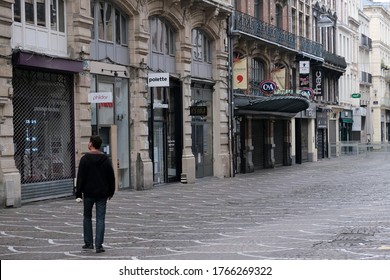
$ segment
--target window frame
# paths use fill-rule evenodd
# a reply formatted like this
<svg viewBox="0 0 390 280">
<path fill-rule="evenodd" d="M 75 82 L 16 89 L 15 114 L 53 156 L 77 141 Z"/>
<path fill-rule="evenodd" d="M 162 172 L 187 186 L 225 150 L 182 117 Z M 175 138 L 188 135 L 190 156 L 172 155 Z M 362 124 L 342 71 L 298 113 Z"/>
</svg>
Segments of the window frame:
<svg viewBox="0 0 390 280">
<path fill-rule="evenodd" d="M 207 36 L 202 30 L 198 28 L 194 28 L 191 33 L 192 33 L 192 60 L 194 61 L 206 63 L 212 64 L 212 49 L 211 47 L 212 43 Z M 194 53 L 199 54 L 201 55 L 195 57 Z"/>
<path fill-rule="evenodd" d="M 16 0 L 12 6 L 12 18 L 13 22 L 20 24 L 23 26 L 33 26 L 42 29 L 46 29 L 50 32 L 66 33 L 66 1 L 64 0 Z M 56 5 L 51 5 L 53 3 Z"/>
</svg>

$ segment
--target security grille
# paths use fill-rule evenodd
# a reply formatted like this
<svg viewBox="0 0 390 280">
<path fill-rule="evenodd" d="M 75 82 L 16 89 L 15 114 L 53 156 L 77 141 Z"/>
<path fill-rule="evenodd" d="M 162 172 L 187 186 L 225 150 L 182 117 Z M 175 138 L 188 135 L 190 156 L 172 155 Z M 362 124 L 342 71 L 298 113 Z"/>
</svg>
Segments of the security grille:
<svg viewBox="0 0 390 280">
<path fill-rule="evenodd" d="M 72 194 L 73 189 L 74 167 L 73 113 L 72 109 L 73 103 L 73 80 L 71 75 L 14 69 L 13 78 L 14 97 L 13 101 L 14 109 L 14 129 L 15 157 L 16 165 L 21 175 L 22 193 L 22 201 L 31 201 L 45 198 L 62 196 Z"/>
</svg>

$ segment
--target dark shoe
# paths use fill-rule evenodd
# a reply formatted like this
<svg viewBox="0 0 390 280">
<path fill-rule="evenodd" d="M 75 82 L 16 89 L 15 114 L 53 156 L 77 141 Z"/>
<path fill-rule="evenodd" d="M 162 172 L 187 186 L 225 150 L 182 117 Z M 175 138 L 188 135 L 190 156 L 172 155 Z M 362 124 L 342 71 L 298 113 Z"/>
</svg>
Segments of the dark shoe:
<svg viewBox="0 0 390 280">
<path fill-rule="evenodd" d="M 82 249 L 94 249 L 94 246 L 91 244 L 86 244 L 82 246 Z"/>
<path fill-rule="evenodd" d="M 102 247 L 96 249 L 96 253 L 101 253 L 105 252 L 105 249 Z"/>
</svg>

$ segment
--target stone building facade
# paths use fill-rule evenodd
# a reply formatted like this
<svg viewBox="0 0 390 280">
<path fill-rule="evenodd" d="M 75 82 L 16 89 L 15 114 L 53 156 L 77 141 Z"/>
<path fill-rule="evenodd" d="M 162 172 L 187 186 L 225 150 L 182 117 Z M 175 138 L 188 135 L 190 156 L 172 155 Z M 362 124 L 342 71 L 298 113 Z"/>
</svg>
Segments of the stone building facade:
<svg viewBox="0 0 390 280">
<path fill-rule="evenodd" d="M 23 202 L 72 195 L 79 158 L 86 152 L 90 134 L 99 133 L 103 138 L 103 151 L 109 155 L 115 168 L 118 189 L 129 188 L 140 190 L 171 182 L 193 183 L 198 178 L 209 176 L 228 177 L 232 175 L 230 136 L 227 28 L 232 6 L 229 0 L 132 0 L 124 1 L 22 0 L 10 1 L 0 1 L 0 85 L 0 201 L 2 207 L 19 207 Z"/>
</svg>

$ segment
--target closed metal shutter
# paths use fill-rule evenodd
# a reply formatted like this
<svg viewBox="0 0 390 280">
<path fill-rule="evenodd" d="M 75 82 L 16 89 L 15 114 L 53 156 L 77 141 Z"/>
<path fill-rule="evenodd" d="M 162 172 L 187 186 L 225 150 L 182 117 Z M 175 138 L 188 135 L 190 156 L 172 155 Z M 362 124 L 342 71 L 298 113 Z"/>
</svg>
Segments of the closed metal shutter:
<svg viewBox="0 0 390 280">
<path fill-rule="evenodd" d="M 301 140 L 302 158 L 302 162 L 307 162 L 308 160 L 308 119 L 301 119 Z"/>
<path fill-rule="evenodd" d="M 281 120 L 276 120 L 274 124 L 274 140 L 275 148 L 274 153 L 275 161 L 275 165 L 283 165 L 284 142 L 284 132 L 283 121 Z"/>
<path fill-rule="evenodd" d="M 73 80 L 72 75 L 15 69 L 13 75 L 14 96 L 13 100 L 14 110 L 14 127 L 15 159 L 16 165 L 21 175 L 21 188 L 22 202 L 25 202 L 69 195 L 73 194 L 73 182 L 75 166 L 74 156 L 75 152 L 74 146 L 73 115 Z"/>
<path fill-rule="evenodd" d="M 254 167 L 254 169 L 264 169 L 265 156 L 264 151 L 264 121 L 262 120 L 252 120 L 252 143 L 254 148 L 252 156 Z"/>
</svg>

